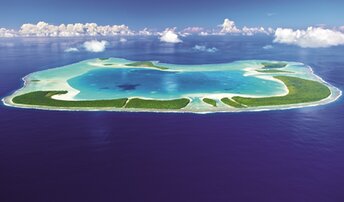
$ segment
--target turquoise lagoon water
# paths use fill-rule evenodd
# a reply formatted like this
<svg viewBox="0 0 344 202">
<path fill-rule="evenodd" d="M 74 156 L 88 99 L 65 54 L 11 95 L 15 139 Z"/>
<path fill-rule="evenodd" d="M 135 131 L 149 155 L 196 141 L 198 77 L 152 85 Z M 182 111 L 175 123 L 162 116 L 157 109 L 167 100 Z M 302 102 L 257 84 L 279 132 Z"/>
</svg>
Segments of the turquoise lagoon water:
<svg viewBox="0 0 344 202">
<path fill-rule="evenodd" d="M 49 69 L 44 71 L 34 73 L 30 75 L 30 79 L 42 80 L 44 82 L 31 83 L 25 88 L 23 92 L 37 90 L 65 90 L 58 87 L 56 79 L 64 78 L 68 85 L 80 92 L 73 98 L 79 100 L 88 100 L 109 99 L 129 97 L 140 97 L 158 99 L 170 99 L 184 97 L 196 98 L 205 94 L 209 95 L 216 94 L 236 94 L 260 96 L 271 96 L 285 93 L 285 87 L 282 83 L 270 79 L 275 74 L 260 74 L 254 71 L 250 72 L 246 71 L 247 68 L 256 68 L 261 66 L 261 60 L 256 60 L 238 61 L 230 63 L 216 64 L 192 65 L 181 65 L 161 63 L 156 64 L 168 68 L 168 70 L 161 70 L 152 68 L 132 67 L 125 67 L 125 65 L 134 62 L 119 58 L 111 58 L 106 60 L 92 59 L 58 68 Z M 309 69 L 304 64 L 291 62 L 283 69 L 295 72 L 292 76 L 305 77 L 313 77 Z"/>
<path fill-rule="evenodd" d="M 227 93 L 265 95 L 273 93 L 277 90 L 281 90 L 281 84 L 273 81 L 265 80 L 254 77 L 243 77 L 243 71 L 238 70 L 228 71 L 207 71 L 175 72 L 155 70 L 145 69 L 115 69 L 103 68 L 90 71 L 82 75 L 69 80 L 68 83 L 74 88 L 81 92 L 74 98 L 79 99 L 105 99 L 125 97 L 132 97 L 163 98 L 177 98 L 185 96 L 183 95 L 222 93 Z"/>
</svg>

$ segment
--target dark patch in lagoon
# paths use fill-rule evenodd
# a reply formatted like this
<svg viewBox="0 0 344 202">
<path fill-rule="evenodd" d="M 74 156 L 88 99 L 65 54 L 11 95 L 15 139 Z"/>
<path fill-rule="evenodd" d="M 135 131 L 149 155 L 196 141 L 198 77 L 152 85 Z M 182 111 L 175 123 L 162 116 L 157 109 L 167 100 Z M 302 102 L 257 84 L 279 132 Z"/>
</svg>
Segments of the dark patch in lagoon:
<svg viewBox="0 0 344 202">
<path fill-rule="evenodd" d="M 117 85 L 117 87 L 121 88 L 121 90 L 125 91 L 130 90 L 134 90 L 139 86 L 141 85 L 139 84 L 123 84 L 121 85 Z"/>
</svg>

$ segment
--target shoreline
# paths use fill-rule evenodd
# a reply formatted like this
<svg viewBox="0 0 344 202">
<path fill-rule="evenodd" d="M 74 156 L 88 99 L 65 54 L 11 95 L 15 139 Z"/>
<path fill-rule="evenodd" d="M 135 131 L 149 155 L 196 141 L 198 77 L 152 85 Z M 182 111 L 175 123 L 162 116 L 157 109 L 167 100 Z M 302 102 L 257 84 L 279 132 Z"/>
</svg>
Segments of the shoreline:
<svg viewBox="0 0 344 202">
<path fill-rule="evenodd" d="M 97 112 L 101 111 L 108 112 L 130 112 L 130 113 L 134 112 L 147 113 L 185 113 L 200 114 L 223 113 L 227 113 L 250 112 L 270 111 L 281 110 L 286 110 L 303 108 L 320 106 L 334 102 L 342 96 L 342 91 L 335 87 L 331 86 L 329 87 L 334 89 L 337 93 L 335 95 L 331 89 L 331 96 L 315 102 L 294 104 L 288 105 L 277 105 L 265 107 L 236 108 L 234 108 L 227 106 L 224 111 L 223 108 L 219 109 L 213 108 L 215 109 L 210 111 L 196 110 L 185 110 L 186 106 L 184 109 L 176 110 L 152 109 L 127 108 L 105 108 L 105 107 L 101 109 L 92 107 L 71 108 L 57 107 L 39 106 L 29 105 L 24 105 L 13 103 L 11 99 L 7 99 L 8 97 L 3 98 L 2 101 L 5 106 L 17 108 L 30 109 L 38 110 L 59 111 L 82 111 Z"/>
<path fill-rule="evenodd" d="M 207 94 L 187 94 L 182 97 L 190 100 L 190 103 L 185 107 L 177 110 L 161 109 L 124 108 L 110 108 L 106 107 L 102 108 L 98 107 L 58 107 L 44 106 L 20 104 L 15 103 L 11 100 L 17 96 L 24 93 L 19 93 L 22 91 L 30 84 L 29 77 L 38 72 L 31 73 L 21 78 L 24 82 L 23 86 L 10 95 L 2 98 L 2 101 L 5 106 L 29 109 L 49 110 L 56 111 L 100 111 L 123 112 L 141 112 L 164 113 L 194 113 L 198 114 L 221 113 L 244 112 L 257 112 L 261 111 L 284 110 L 308 107 L 313 107 L 327 104 L 336 101 L 342 94 L 341 90 L 333 86 L 314 73 L 313 69 L 309 66 L 305 65 L 310 71 L 310 76 L 314 76 L 316 80 L 328 87 L 331 93 L 328 97 L 318 101 L 283 105 L 276 105 L 256 107 L 240 108 L 236 108 L 228 106 L 221 102 L 220 102 L 218 107 L 210 107 L 206 110 L 202 105 L 197 108 L 197 103 L 192 103 L 194 97 L 197 99 L 203 100 L 203 98 L 214 98 L 217 100 L 226 97 L 230 98 L 236 95 L 244 96 L 250 98 L 265 97 L 263 96 L 227 93 Z M 243 68 L 243 71 L 246 72 L 245 76 L 251 76 L 266 80 L 272 80 L 283 84 L 284 88 L 284 92 L 281 94 L 273 96 L 282 96 L 289 93 L 287 86 L 281 81 L 268 74 L 256 72 L 259 67 L 254 66 L 254 67 Z M 69 85 L 67 81 L 69 77 L 57 80 L 60 81 L 64 81 L 62 89 L 68 91 L 68 93 L 61 95 L 55 95 L 51 97 L 53 99 L 69 101 L 74 101 L 73 97 L 80 92 Z M 85 70 L 76 75 L 79 75 L 89 71 L 89 68 L 85 68 Z M 150 99 L 145 97 L 127 97 L 129 99 L 137 98 Z M 103 68 L 114 68 L 110 66 Z M 90 60 L 86 60 L 86 62 L 90 62 Z M 84 62 L 84 61 L 76 63 L 76 64 Z M 65 67 L 57 67 L 59 68 L 66 68 Z M 72 78 L 76 76 L 73 74 Z"/>
</svg>

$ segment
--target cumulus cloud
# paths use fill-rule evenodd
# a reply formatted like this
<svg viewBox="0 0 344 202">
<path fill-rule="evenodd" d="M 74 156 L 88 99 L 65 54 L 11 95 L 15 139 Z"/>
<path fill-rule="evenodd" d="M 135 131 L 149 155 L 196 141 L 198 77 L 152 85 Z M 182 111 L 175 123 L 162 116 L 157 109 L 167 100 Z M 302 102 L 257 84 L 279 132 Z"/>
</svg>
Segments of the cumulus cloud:
<svg viewBox="0 0 344 202">
<path fill-rule="evenodd" d="M 235 22 L 226 18 L 222 24 L 220 25 L 221 29 L 220 31 L 214 31 L 210 34 L 215 35 L 234 34 L 239 34 L 247 36 L 251 36 L 257 34 L 264 34 L 268 35 L 274 33 L 274 30 L 271 28 L 266 29 L 263 27 L 249 27 L 245 26 L 242 28 L 238 28 L 235 23 Z"/>
<path fill-rule="evenodd" d="M 106 36 L 129 35 L 133 35 L 133 33 L 128 26 L 124 25 L 112 25 L 100 26 L 95 23 L 91 23 L 81 24 L 82 23 L 69 24 L 51 25 L 45 22 L 41 21 L 36 24 L 23 24 L 18 32 L 18 36 L 23 36 L 30 37 L 34 36 L 41 37 L 64 37 L 87 36 Z"/>
<path fill-rule="evenodd" d="M 163 32 L 162 33 L 160 39 L 160 41 L 168 43 L 181 43 L 182 41 L 183 40 L 179 39 L 179 37 L 175 32 L 175 28 L 173 29 L 168 28 Z"/>
<path fill-rule="evenodd" d="M 16 32 L 13 30 L 6 29 L 4 28 L 0 28 L 0 37 L 7 37 L 5 38 L 13 37 L 17 36 Z"/>
<path fill-rule="evenodd" d="M 206 52 L 213 53 L 218 51 L 218 49 L 214 47 L 210 48 L 205 47 L 207 46 L 201 45 L 195 45 L 193 48 L 193 50 L 197 51 Z"/>
<path fill-rule="evenodd" d="M 154 32 L 149 30 L 148 28 L 144 28 L 144 29 L 139 31 L 138 34 L 138 35 L 145 36 L 150 36 L 154 34 Z"/>
<path fill-rule="evenodd" d="M 84 47 L 86 51 L 91 52 L 101 52 L 105 51 L 106 47 L 108 43 L 108 42 L 104 40 L 100 41 L 94 40 L 90 40 L 92 41 L 88 41 L 84 42 L 83 47 Z"/>
<path fill-rule="evenodd" d="M 65 52 L 77 52 L 80 50 L 77 48 L 68 48 L 63 51 Z"/>
<path fill-rule="evenodd" d="M 268 30 L 267 32 L 263 27 L 250 27 L 252 28 L 244 26 L 242 29 L 242 34 L 244 35 L 251 36 L 258 33 L 267 34 L 269 34 Z"/>
<path fill-rule="evenodd" d="M 41 21 L 36 24 L 27 23 L 22 25 L 19 30 L 11 30 L 3 28 L 0 28 L 0 37 L 72 37 L 95 36 L 130 36 L 134 35 L 139 36 L 156 36 L 160 35 L 160 40 L 171 43 L 178 43 L 183 41 L 178 37 L 183 37 L 191 35 L 199 35 L 203 36 L 212 35 L 239 34 L 250 36 L 256 34 L 270 34 L 275 32 L 272 28 L 266 29 L 262 27 L 248 27 L 238 28 L 235 23 L 235 22 L 229 19 L 224 19 L 223 23 L 217 27 L 210 29 L 194 26 L 185 28 L 178 32 L 174 29 L 167 29 L 161 32 L 147 28 L 135 32 L 125 25 L 99 25 L 95 23 L 88 23 L 82 24 L 82 23 L 54 25 Z"/>
<path fill-rule="evenodd" d="M 235 22 L 230 20 L 226 18 L 225 20 L 224 18 L 224 21 L 222 25 L 219 26 L 223 28 L 221 30 L 220 33 L 240 33 L 241 31 L 236 27 Z"/>
<path fill-rule="evenodd" d="M 275 35 L 274 42 L 277 43 L 290 44 L 299 46 L 305 48 L 332 47 L 330 46 L 344 45 L 344 33 L 337 31 L 323 28 L 319 27 L 309 27 L 305 30 L 295 30 L 291 29 L 279 28 L 276 30 Z"/>
</svg>

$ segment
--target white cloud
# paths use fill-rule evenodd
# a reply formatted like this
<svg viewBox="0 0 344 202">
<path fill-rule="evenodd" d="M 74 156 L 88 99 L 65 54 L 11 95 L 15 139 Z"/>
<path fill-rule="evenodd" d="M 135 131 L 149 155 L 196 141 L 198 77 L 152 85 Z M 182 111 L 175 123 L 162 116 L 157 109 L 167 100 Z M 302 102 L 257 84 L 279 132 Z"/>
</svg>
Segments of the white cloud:
<svg viewBox="0 0 344 202">
<path fill-rule="evenodd" d="M 222 24 L 221 26 L 220 24 L 221 30 L 219 31 L 214 31 L 213 29 L 212 35 L 216 35 L 233 34 L 239 34 L 247 36 L 251 36 L 257 34 L 266 34 L 268 35 L 275 32 L 274 31 L 272 28 L 265 29 L 264 27 L 249 27 L 245 26 L 242 28 L 238 28 L 235 23 L 235 22 L 226 18 Z"/>
<path fill-rule="evenodd" d="M 192 35 L 191 33 L 181 32 L 179 32 L 176 34 L 182 37 L 186 37 Z"/>
<path fill-rule="evenodd" d="M 244 35 L 251 36 L 258 33 L 266 34 L 270 34 L 262 27 L 248 27 L 244 26 L 242 29 L 242 34 Z"/>
<path fill-rule="evenodd" d="M 128 42 L 127 41 L 127 39 L 123 38 L 121 38 L 118 40 L 122 43 Z"/>
<path fill-rule="evenodd" d="M 310 48 L 327 47 L 340 45 L 344 45 L 344 33 L 338 31 L 316 27 L 309 27 L 305 30 L 298 30 L 279 28 L 275 31 L 275 35 L 274 42 L 278 43 L 289 44 L 297 45 L 304 48 Z"/>
<path fill-rule="evenodd" d="M 274 34 L 275 32 L 276 31 L 272 28 L 270 26 L 267 30 L 268 34 Z"/>
<path fill-rule="evenodd" d="M 94 40 L 90 40 L 92 41 L 88 41 L 84 42 L 83 47 L 84 47 L 86 51 L 91 52 L 101 52 L 105 51 L 106 47 L 108 43 L 108 42 L 104 40 L 100 41 Z"/>
<path fill-rule="evenodd" d="M 205 29 L 201 27 L 188 27 L 183 30 L 184 33 L 188 33 L 192 34 L 195 33 L 199 33 L 203 31 Z"/>
<path fill-rule="evenodd" d="M 180 36 L 184 37 L 195 34 L 201 35 L 201 33 L 205 33 L 207 32 L 203 30 L 206 30 L 202 27 L 188 27 L 182 30 L 182 31 L 178 33 Z"/>
<path fill-rule="evenodd" d="M 235 22 L 230 20 L 226 18 L 225 20 L 224 18 L 224 21 L 222 25 L 220 25 L 222 28 L 220 32 L 221 33 L 240 33 L 241 31 L 236 27 Z"/>
<path fill-rule="evenodd" d="M 218 51 L 218 49 L 214 47 L 210 48 L 205 47 L 207 46 L 201 45 L 195 45 L 193 48 L 193 50 L 197 51 L 206 52 L 213 53 Z"/>
<path fill-rule="evenodd" d="M 77 48 L 68 48 L 63 51 L 65 52 L 77 52 L 80 50 Z"/>
<path fill-rule="evenodd" d="M 166 28 L 168 29 L 164 29 L 166 30 L 161 34 L 160 41 L 168 43 L 178 43 L 182 42 L 182 40 L 178 38 L 180 37 L 175 33 L 175 27 L 174 29 Z"/>
<path fill-rule="evenodd" d="M 184 37 L 195 34 L 203 36 L 210 35 L 238 34 L 247 35 L 253 35 L 259 33 L 267 34 L 274 33 L 274 30 L 270 28 L 266 29 L 262 27 L 247 27 L 245 26 L 241 29 L 235 26 L 235 22 L 225 18 L 220 28 L 210 29 L 206 29 L 202 27 L 192 26 L 194 27 L 188 27 L 179 32 L 175 29 L 167 29 L 161 33 L 161 32 L 147 28 L 137 31 L 130 30 L 128 26 L 124 25 L 98 25 L 95 23 L 88 23 L 82 24 L 82 23 L 54 25 L 41 21 L 36 24 L 27 23 L 22 25 L 19 30 L 11 30 L 4 28 L 0 28 L 0 37 L 72 37 L 95 36 L 130 36 L 135 35 L 142 36 L 161 35 L 160 40 L 167 42 L 178 43 L 183 41 L 178 38 L 180 37 Z M 342 28 L 338 28 L 339 31 Z"/>
<path fill-rule="evenodd" d="M 8 38 L 17 36 L 16 32 L 13 30 L 9 30 L 4 28 L 0 28 L 0 37 L 4 37 Z"/>
<path fill-rule="evenodd" d="M 264 50 L 267 50 L 275 48 L 271 45 L 266 45 L 262 47 Z"/>
<path fill-rule="evenodd" d="M 223 23 L 219 27 L 206 29 L 202 27 L 193 26 L 185 28 L 178 33 L 175 28 L 171 29 L 167 29 L 161 32 L 147 28 L 135 32 L 125 25 L 98 25 L 95 23 L 88 23 L 82 24 L 82 23 L 54 25 L 41 21 L 36 24 L 27 23 L 22 25 L 19 30 L 11 30 L 3 28 L 0 28 L 0 37 L 73 37 L 96 36 L 130 36 L 134 35 L 143 36 L 156 36 L 160 35 L 160 39 L 165 42 L 176 43 L 183 42 L 179 37 L 184 37 L 195 34 L 203 36 L 212 35 L 239 34 L 252 36 L 251 35 L 262 33 L 263 34 L 270 34 L 275 32 L 272 28 L 266 29 L 262 27 L 246 27 L 240 28 L 236 27 L 235 22 L 229 19 L 224 19 Z"/>
<path fill-rule="evenodd" d="M 204 36 L 208 36 L 210 34 L 207 32 L 203 32 L 205 31 L 201 32 L 197 35 Z"/>
<path fill-rule="evenodd" d="M 145 36 L 150 36 L 154 34 L 154 33 L 147 28 L 143 28 L 145 29 L 139 31 L 138 34 L 138 35 Z"/>
<path fill-rule="evenodd" d="M 89 23 L 83 24 L 79 23 L 71 24 L 51 25 L 45 22 L 41 21 L 36 24 L 23 24 L 18 32 L 20 36 L 26 36 L 49 37 L 64 37 L 87 36 L 105 36 L 128 35 L 133 35 L 133 33 L 128 26 L 124 25 L 111 25 L 101 26 L 94 23 Z"/>
</svg>

